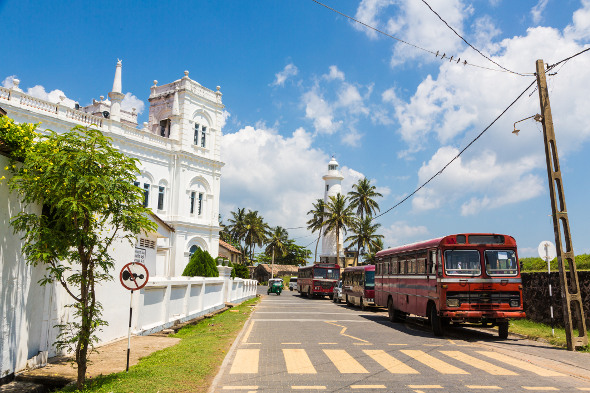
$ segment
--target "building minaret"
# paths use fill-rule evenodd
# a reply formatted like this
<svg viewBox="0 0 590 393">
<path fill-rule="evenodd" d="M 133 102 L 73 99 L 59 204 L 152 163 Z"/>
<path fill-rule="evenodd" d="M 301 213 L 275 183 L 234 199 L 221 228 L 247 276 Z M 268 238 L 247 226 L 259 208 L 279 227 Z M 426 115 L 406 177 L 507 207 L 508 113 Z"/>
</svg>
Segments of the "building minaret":
<svg viewBox="0 0 590 393">
<path fill-rule="evenodd" d="M 126 97 L 122 93 L 121 70 L 122 66 L 122 61 L 118 60 L 116 67 L 115 75 L 113 85 L 112 91 L 108 95 L 111 101 L 110 115 L 110 119 L 117 122 L 121 121 L 121 103 L 124 97 Z"/>
<path fill-rule="evenodd" d="M 327 205 L 331 196 L 335 196 L 342 193 L 341 182 L 344 178 L 339 169 L 339 164 L 333 156 L 328 165 L 328 172 L 322 177 L 325 182 L 324 195 L 324 201 Z M 320 255 L 320 261 L 325 262 L 336 263 L 336 256 L 337 252 L 336 237 L 335 233 L 331 232 L 322 236 L 322 251 Z M 343 233 L 341 232 L 339 236 L 340 250 L 340 256 L 344 257 L 343 246 Z"/>
</svg>

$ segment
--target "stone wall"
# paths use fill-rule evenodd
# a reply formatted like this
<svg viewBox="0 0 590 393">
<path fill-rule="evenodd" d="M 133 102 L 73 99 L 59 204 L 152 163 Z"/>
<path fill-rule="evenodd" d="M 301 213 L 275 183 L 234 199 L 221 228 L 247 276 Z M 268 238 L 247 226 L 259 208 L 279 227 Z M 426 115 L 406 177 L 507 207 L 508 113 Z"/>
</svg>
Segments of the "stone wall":
<svg viewBox="0 0 590 393">
<path fill-rule="evenodd" d="M 547 272 L 538 272 L 534 273 L 522 273 L 523 293 L 523 298 L 524 308 L 528 319 L 543 323 L 550 324 L 551 320 L 550 316 L 549 275 Z M 551 281 L 553 300 L 554 320 L 557 326 L 563 326 L 563 312 L 561 296 L 561 291 L 558 272 L 552 272 L 550 277 Z M 578 271 L 578 276 L 585 316 L 587 329 L 590 328 L 590 271 Z M 574 328 L 577 323 L 574 322 Z"/>
</svg>

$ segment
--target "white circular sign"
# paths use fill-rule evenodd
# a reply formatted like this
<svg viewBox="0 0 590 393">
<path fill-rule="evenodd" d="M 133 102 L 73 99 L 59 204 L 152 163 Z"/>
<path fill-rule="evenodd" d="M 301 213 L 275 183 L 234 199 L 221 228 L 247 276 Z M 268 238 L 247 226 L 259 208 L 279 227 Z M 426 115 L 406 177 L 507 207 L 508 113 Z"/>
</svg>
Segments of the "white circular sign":
<svg viewBox="0 0 590 393">
<path fill-rule="evenodd" d="M 138 290 L 142 288 L 146 285 L 149 278 L 149 274 L 147 268 L 142 263 L 132 262 L 125 265 L 122 269 L 120 273 L 120 281 L 124 288 L 131 290 Z"/>
<path fill-rule="evenodd" d="M 552 242 L 548 241 L 543 241 L 539 244 L 538 248 L 538 252 L 540 257 L 544 260 L 548 257 L 549 260 L 553 260 L 557 255 L 556 252 L 556 248 L 554 244 Z"/>
</svg>

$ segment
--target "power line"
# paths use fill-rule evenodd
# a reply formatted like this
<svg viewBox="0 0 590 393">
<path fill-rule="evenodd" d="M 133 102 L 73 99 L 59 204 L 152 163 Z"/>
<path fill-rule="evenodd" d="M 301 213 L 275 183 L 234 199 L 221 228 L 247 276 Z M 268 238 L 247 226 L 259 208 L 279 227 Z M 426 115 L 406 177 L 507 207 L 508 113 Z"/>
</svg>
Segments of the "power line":
<svg viewBox="0 0 590 393">
<path fill-rule="evenodd" d="M 566 62 L 571 59 L 580 55 L 588 51 L 590 51 L 590 47 L 589 47 L 571 56 L 553 64 L 547 66 L 547 70 L 551 70 L 552 69 L 558 65 L 562 63 Z"/>
<path fill-rule="evenodd" d="M 435 178 L 444 172 L 450 164 L 451 164 L 458 158 L 490 128 L 498 120 L 517 102 L 536 81 L 537 80 L 533 80 L 516 98 L 482 131 L 468 144 L 452 159 L 441 169 L 435 174 L 411 193 L 395 205 L 387 210 L 372 218 L 374 220 L 386 214 L 392 210 L 396 208 L 409 199 L 428 184 Z"/>
<path fill-rule="evenodd" d="M 512 71 L 504 67 L 493 60 L 489 57 L 484 54 L 470 43 L 463 37 L 451 26 L 424 0 L 421 1 L 443 22 L 451 31 L 465 42 L 469 46 L 477 52 L 483 57 L 507 72 L 522 76 L 532 75 L 534 74 L 524 74 Z"/>
<path fill-rule="evenodd" d="M 435 55 L 437 59 L 441 51 L 436 51 L 430 50 L 404 40 L 387 33 L 366 23 L 356 19 L 316 0 L 311 0 L 314 2 L 348 19 L 364 26 L 378 33 L 420 50 Z M 453 55 L 448 57 L 444 51 L 440 56 L 440 60 L 448 58 L 450 62 L 460 63 L 465 66 L 469 66 L 496 72 L 509 72 L 525 76 L 525 74 L 519 74 L 509 70 L 503 69 L 498 70 L 498 69 L 487 67 L 470 63 L 465 60 L 461 61 L 461 59 Z"/>
</svg>

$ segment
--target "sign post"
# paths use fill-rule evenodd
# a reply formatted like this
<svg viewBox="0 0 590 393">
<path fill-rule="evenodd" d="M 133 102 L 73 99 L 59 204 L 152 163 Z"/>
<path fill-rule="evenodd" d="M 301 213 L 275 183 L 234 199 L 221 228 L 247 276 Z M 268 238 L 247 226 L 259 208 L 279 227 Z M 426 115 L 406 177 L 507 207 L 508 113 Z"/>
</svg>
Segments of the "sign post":
<svg viewBox="0 0 590 393">
<path fill-rule="evenodd" d="M 548 270 L 549 289 L 550 305 L 550 314 L 551 320 L 552 336 L 555 336 L 554 331 L 554 321 L 553 306 L 552 293 L 551 278 L 550 274 L 551 272 L 550 265 L 550 261 L 556 257 L 556 247 L 552 242 L 548 241 L 542 241 L 539 246 L 538 249 L 539 256 L 546 261 Z"/>
<path fill-rule="evenodd" d="M 148 283 L 149 275 L 147 268 L 142 263 L 132 262 L 125 265 L 120 272 L 120 281 L 123 287 L 131 291 L 129 319 L 128 336 L 127 361 L 126 369 L 127 373 L 129 369 L 130 349 L 130 337 L 132 321 L 132 309 L 133 291 L 143 288 Z"/>
</svg>

